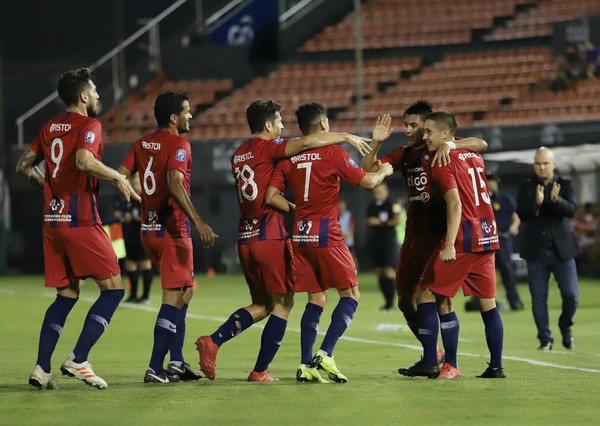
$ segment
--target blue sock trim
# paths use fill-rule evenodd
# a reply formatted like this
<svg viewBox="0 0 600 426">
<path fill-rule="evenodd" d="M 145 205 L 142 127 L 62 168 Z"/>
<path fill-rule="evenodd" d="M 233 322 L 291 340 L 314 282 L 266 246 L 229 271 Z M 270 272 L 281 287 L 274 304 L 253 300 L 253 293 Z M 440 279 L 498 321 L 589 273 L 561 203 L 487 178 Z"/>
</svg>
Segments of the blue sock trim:
<svg viewBox="0 0 600 426">
<path fill-rule="evenodd" d="M 172 340 L 176 338 L 177 326 L 176 327 L 179 310 L 174 306 L 166 304 L 162 304 L 158 314 L 154 329 L 154 342 L 149 367 L 154 370 L 157 374 L 161 374 L 164 370 L 163 366 L 165 358 L 172 344 Z"/>
<path fill-rule="evenodd" d="M 187 314 L 188 306 L 187 304 L 183 304 L 182 308 L 178 311 L 177 321 L 176 325 L 177 329 L 175 338 L 172 340 L 171 345 L 169 350 L 170 356 L 170 361 L 185 362 L 183 352 L 183 348 L 185 339 L 186 327 L 186 318 Z"/>
<path fill-rule="evenodd" d="M 91 307 L 86 317 L 83 328 L 75 347 L 73 351 L 75 363 L 81 363 L 87 360 L 91 349 L 101 337 L 111 320 L 113 315 L 124 296 L 125 292 L 122 288 L 115 290 L 107 290 L 101 291 L 100 295 L 96 301 Z"/>
<path fill-rule="evenodd" d="M 354 299 L 349 297 L 342 297 L 339 301 L 332 313 L 331 317 L 331 321 L 321 346 L 320 350 L 326 352 L 328 356 L 332 356 L 334 348 L 340 338 L 349 326 L 353 318 L 353 316 L 358 306 L 358 302 Z"/>
<path fill-rule="evenodd" d="M 437 342 L 439 331 L 439 326 L 437 308 L 435 302 L 421 303 L 417 307 L 417 320 L 419 336 L 424 349 L 423 358 L 424 362 L 432 364 L 437 362 Z"/>
<path fill-rule="evenodd" d="M 440 327 L 442 339 L 445 351 L 444 361 L 457 368 L 457 354 L 460 326 L 456 313 L 453 310 L 453 312 L 440 316 Z"/>
</svg>

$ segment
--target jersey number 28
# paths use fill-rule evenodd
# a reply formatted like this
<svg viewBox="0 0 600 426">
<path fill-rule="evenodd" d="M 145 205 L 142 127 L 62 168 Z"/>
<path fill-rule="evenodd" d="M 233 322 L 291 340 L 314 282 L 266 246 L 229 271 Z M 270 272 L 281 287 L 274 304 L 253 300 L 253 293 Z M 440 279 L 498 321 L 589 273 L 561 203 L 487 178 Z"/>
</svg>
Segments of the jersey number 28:
<svg viewBox="0 0 600 426">
<path fill-rule="evenodd" d="M 254 179 L 254 171 L 246 163 L 242 168 L 236 167 L 235 170 L 236 177 L 238 190 L 238 197 L 241 204 L 245 200 L 249 201 L 253 201 L 257 198 L 258 194 L 258 187 Z"/>
</svg>

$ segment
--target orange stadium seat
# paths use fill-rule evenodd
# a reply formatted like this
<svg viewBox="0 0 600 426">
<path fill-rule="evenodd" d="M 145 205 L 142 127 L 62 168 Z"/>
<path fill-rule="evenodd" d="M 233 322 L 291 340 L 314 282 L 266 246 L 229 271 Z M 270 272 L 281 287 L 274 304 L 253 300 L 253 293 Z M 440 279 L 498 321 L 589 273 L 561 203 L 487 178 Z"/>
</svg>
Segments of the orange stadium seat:
<svg viewBox="0 0 600 426">
<path fill-rule="evenodd" d="M 330 109 L 332 130 L 357 131 L 357 119 L 362 118 L 367 126 L 380 114 L 387 112 L 399 117 L 408 104 L 418 99 L 428 99 L 438 109 L 447 109 L 456 113 L 461 126 L 520 125 L 552 120 L 575 121 L 590 119 L 600 116 L 600 107 L 596 106 L 592 95 L 600 92 L 600 80 L 584 80 L 575 82 L 571 91 L 537 95 L 530 89 L 541 80 L 542 74 L 558 70 L 558 60 L 549 46 L 490 49 L 482 51 L 450 51 L 434 62 L 425 64 L 420 56 L 368 58 L 363 62 L 363 106 L 361 114 L 357 113 L 354 103 L 357 95 L 355 62 L 350 60 L 332 61 L 303 61 L 299 63 L 282 63 L 266 75 L 256 77 L 242 87 L 235 88 L 231 79 L 199 79 L 171 81 L 162 72 L 139 93 L 129 97 L 123 106 L 111 108 L 102 118 L 109 142 L 118 142 L 154 126 L 152 108 L 156 94 L 167 89 L 182 90 L 189 93 L 194 115 L 190 137 L 195 140 L 241 138 L 247 133 L 245 107 L 255 99 L 275 97 L 284 106 L 283 119 L 288 133 L 295 133 L 294 110 L 303 102 L 320 101 Z M 428 4 L 428 21 L 444 22 L 443 28 L 426 24 L 414 19 L 422 13 L 422 6 L 408 0 L 370 0 L 362 5 L 363 48 L 371 51 L 406 46 L 463 45 L 472 42 L 477 31 L 484 31 L 478 36 L 483 42 L 542 37 L 552 34 L 552 23 L 585 15 L 600 14 L 600 2 L 596 0 L 569 2 L 554 0 L 533 3 L 529 0 L 483 0 L 475 2 L 471 0 L 431 0 Z M 346 50 L 355 49 L 354 16 L 352 11 L 339 22 L 326 27 L 299 47 L 298 53 Z"/>
</svg>

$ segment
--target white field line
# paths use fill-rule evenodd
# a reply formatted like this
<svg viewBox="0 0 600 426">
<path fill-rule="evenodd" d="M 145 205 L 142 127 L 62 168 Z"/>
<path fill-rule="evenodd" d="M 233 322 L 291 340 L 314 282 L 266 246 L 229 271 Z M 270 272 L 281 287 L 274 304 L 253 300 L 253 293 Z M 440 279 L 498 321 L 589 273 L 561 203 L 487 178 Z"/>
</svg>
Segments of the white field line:
<svg viewBox="0 0 600 426">
<path fill-rule="evenodd" d="M 525 358 L 504 355 L 502 359 L 521 362 L 542 367 L 548 367 L 592 373 L 600 373 L 599 369 L 584 368 L 552 363 Z M 421 346 L 408 344 L 385 342 L 375 340 L 358 338 L 347 336 L 343 336 L 339 339 L 355 342 L 373 345 L 400 347 L 418 351 L 422 351 Z M 157 314 L 158 308 L 150 306 L 124 303 L 120 305 L 119 309 L 136 309 Z M 224 322 L 227 318 L 202 315 L 192 313 L 188 313 L 187 318 L 210 321 L 220 323 Z M 488 355 L 482 355 L 460 352 L 457 355 L 471 357 L 488 357 Z M 80 297 L 80 300 L 92 303 L 96 301 L 96 298 L 88 297 Z M 299 333 L 300 329 L 287 327 L 286 331 Z M 264 324 L 255 324 L 251 327 L 260 329 L 264 328 Z M 43 292 L 44 296 L 55 297 L 55 293 Z M 557 354 L 564 353 L 560 351 L 551 351 Z M 324 332 L 319 332 L 320 335 L 324 335 Z"/>
</svg>

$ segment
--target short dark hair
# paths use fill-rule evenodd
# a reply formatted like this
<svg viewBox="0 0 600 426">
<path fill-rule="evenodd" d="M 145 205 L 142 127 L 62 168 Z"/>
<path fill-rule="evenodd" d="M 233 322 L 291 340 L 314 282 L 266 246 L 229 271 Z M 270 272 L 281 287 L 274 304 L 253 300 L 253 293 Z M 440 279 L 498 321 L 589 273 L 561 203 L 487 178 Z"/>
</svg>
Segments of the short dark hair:
<svg viewBox="0 0 600 426">
<path fill-rule="evenodd" d="M 316 102 L 312 102 L 300 106 L 295 112 L 299 128 L 303 135 L 308 135 L 316 132 L 320 129 L 319 124 L 322 119 L 327 116 L 326 108 L 321 104 Z"/>
<path fill-rule="evenodd" d="M 426 118 L 426 120 L 431 120 L 435 122 L 438 128 L 442 129 L 446 128 L 450 130 L 451 134 L 454 134 L 457 128 L 457 124 L 454 116 L 452 113 L 445 111 L 436 111 L 429 114 Z"/>
<path fill-rule="evenodd" d="M 430 103 L 424 100 L 418 100 L 411 104 L 404 112 L 403 117 L 406 117 L 408 115 L 419 115 L 423 122 L 424 122 L 428 115 L 432 113 L 433 109 Z"/>
<path fill-rule="evenodd" d="M 91 88 L 90 81 L 93 77 L 89 68 L 78 68 L 76 69 L 71 69 L 63 73 L 60 78 L 57 85 L 57 90 L 60 98 L 62 99 L 66 106 L 77 105 L 79 101 L 80 93 L 87 91 Z"/>
<path fill-rule="evenodd" d="M 246 114 L 249 127 L 252 134 L 260 133 L 263 131 L 265 123 L 269 121 L 274 122 L 276 118 L 276 113 L 282 111 L 282 106 L 273 100 L 256 100 L 249 105 L 246 111 Z"/>
<path fill-rule="evenodd" d="M 162 128 L 164 127 L 168 127 L 170 120 L 170 116 L 173 114 L 179 115 L 184 109 L 183 103 L 190 98 L 184 92 L 176 91 L 167 91 L 158 96 L 155 102 L 154 109 L 154 113 L 158 126 Z"/>
</svg>

